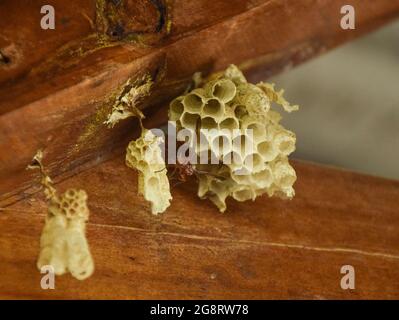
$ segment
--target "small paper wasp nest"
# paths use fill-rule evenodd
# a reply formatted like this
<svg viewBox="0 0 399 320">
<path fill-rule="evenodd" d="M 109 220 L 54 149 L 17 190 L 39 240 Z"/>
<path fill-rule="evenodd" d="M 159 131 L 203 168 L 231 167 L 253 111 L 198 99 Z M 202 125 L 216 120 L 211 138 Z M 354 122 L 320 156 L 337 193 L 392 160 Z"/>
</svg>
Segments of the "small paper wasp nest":
<svg viewBox="0 0 399 320">
<path fill-rule="evenodd" d="M 161 150 L 160 145 L 163 141 L 163 139 L 154 135 L 151 131 L 144 129 L 143 130 L 140 138 L 130 142 L 127 149 L 126 160 L 127 166 L 139 170 L 139 191 L 147 201 L 151 202 L 152 213 L 157 214 L 165 211 L 167 207 L 169 207 L 172 197 L 170 191 L 169 181 L 167 176 L 167 172 Z"/>
<path fill-rule="evenodd" d="M 42 176 L 41 182 L 44 188 L 44 192 L 48 203 L 48 211 L 40 241 L 40 253 L 37 263 L 37 267 L 41 270 L 43 266 L 49 265 L 53 267 L 55 275 L 62 275 L 69 272 L 79 280 L 83 280 L 91 276 L 94 271 L 94 265 L 86 237 L 85 232 L 86 226 L 89 216 L 89 210 L 87 204 L 87 193 L 83 190 L 69 189 L 59 197 L 56 190 L 52 185 L 52 182 L 49 176 L 45 174 L 41 161 L 43 155 L 40 149 L 27 169 L 40 169 Z"/>
<path fill-rule="evenodd" d="M 285 129 L 279 122 L 282 116 L 277 112 L 270 109 L 273 102 L 280 105 L 288 112 L 297 110 L 299 106 L 291 106 L 283 97 L 283 91 L 278 92 L 274 91 L 274 85 L 262 82 L 256 85 L 248 83 L 239 69 L 232 64 L 224 73 L 215 76 L 207 82 L 184 95 L 178 97 L 171 102 L 169 110 L 169 119 L 176 122 L 177 129 L 190 129 L 200 141 L 192 142 L 198 164 L 194 165 L 199 177 L 198 195 L 202 198 L 208 198 L 223 212 L 226 208 L 225 198 L 232 197 L 238 201 L 255 200 L 256 197 L 266 193 L 270 196 L 278 196 L 284 198 L 292 198 L 295 193 L 293 187 L 297 175 L 288 162 L 288 155 L 294 151 L 296 139 L 295 134 Z M 209 161 L 205 163 L 201 160 L 201 156 L 207 156 Z M 210 158 L 215 159 L 210 163 Z"/>
<path fill-rule="evenodd" d="M 80 280 L 88 278 L 94 272 L 94 265 L 85 234 L 85 225 L 89 215 L 89 211 L 87 205 L 87 193 L 83 190 L 69 189 L 59 197 L 54 197 L 50 199 L 47 217 L 40 241 L 41 250 L 37 265 L 39 269 L 46 265 L 51 265 L 54 269 L 55 275 L 62 275 L 69 271 L 74 277 Z"/>
</svg>

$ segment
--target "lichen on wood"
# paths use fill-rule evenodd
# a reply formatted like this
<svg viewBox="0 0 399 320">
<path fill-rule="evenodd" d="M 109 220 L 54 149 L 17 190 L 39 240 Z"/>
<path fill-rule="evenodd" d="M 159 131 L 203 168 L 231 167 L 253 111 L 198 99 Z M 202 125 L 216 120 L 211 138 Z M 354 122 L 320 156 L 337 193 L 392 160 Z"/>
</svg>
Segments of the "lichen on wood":
<svg viewBox="0 0 399 320">
<path fill-rule="evenodd" d="M 137 1 L 132 2 L 121 0 L 116 1 L 96 0 L 96 29 L 98 33 L 106 36 L 109 41 L 120 41 L 132 43 L 145 46 L 155 43 L 170 33 L 172 24 L 170 15 L 171 9 L 171 3 L 165 0 Z"/>
</svg>

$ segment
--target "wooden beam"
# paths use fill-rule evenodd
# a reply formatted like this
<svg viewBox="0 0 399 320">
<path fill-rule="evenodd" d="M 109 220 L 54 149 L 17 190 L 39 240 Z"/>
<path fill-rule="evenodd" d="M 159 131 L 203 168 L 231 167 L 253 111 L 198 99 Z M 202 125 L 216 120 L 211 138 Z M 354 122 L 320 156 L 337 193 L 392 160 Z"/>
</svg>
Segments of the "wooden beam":
<svg viewBox="0 0 399 320">
<path fill-rule="evenodd" d="M 103 123 L 110 111 L 115 97 L 127 80 L 139 78 L 149 73 L 155 81 L 154 89 L 149 98 L 142 101 L 141 108 L 146 110 L 147 114 L 165 107 L 168 101 L 185 89 L 195 71 L 207 73 L 223 69 L 230 63 L 239 64 L 253 81 L 293 66 L 386 23 L 399 14 L 399 1 L 385 0 L 338 0 L 330 1 L 308 0 L 295 1 L 281 0 L 223 0 L 127 1 L 68 1 L 55 0 L 46 2 L 56 9 L 56 30 L 44 30 L 40 28 L 40 1 L 19 2 L 7 0 L 0 3 L 0 63 L 0 203 L 11 203 L 24 197 L 37 175 L 23 170 L 38 148 L 43 148 L 52 177 L 73 173 L 85 163 L 103 161 L 114 148 L 123 147 L 134 132 L 134 121 L 129 121 L 109 131 Z M 355 6 L 357 21 L 356 30 L 344 30 L 340 28 L 341 6 L 348 3 Z M 165 111 L 161 113 L 152 123 L 165 122 Z"/>
<path fill-rule="evenodd" d="M 39 250 L 39 239 L 46 212 L 42 195 L 36 195 L 6 208 L 0 214 L 0 298 L 69 299 L 91 298 L 155 299 L 261 299 L 265 298 L 304 299 L 399 299 L 399 212 L 396 207 L 399 196 L 399 182 L 386 180 L 296 161 L 293 164 L 299 175 L 295 187 L 297 195 L 292 201 L 263 197 L 244 203 L 229 201 L 227 213 L 222 214 L 208 201 L 198 199 L 194 181 L 173 188 L 173 204 L 164 214 L 157 216 L 150 215 L 149 205 L 137 193 L 137 178 L 135 172 L 126 167 L 122 158 L 118 157 L 64 181 L 57 186 L 61 192 L 70 187 L 84 188 L 88 192 L 91 215 L 88 227 L 88 237 L 96 265 L 94 276 L 82 283 L 68 275 L 56 278 L 56 290 L 41 290 L 40 284 L 41 275 L 35 265 Z M 343 290 L 339 284 L 343 275 L 339 272 L 344 264 L 355 267 L 355 290 Z"/>
</svg>

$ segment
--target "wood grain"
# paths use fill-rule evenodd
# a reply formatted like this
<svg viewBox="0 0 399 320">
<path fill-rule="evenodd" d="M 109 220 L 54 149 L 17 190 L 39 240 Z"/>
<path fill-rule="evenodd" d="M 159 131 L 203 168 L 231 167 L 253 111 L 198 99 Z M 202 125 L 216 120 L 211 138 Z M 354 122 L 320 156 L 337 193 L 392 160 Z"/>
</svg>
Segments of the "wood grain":
<svg viewBox="0 0 399 320">
<path fill-rule="evenodd" d="M 391 181 L 297 161 L 293 163 L 299 175 L 295 187 L 298 194 L 291 202 L 263 197 L 253 202 L 228 202 L 228 212 L 220 214 L 210 202 L 196 198 L 195 181 L 173 188 L 173 204 L 164 215 L 151 216 L 148 204 L 137 193 L 137 177 L 134 171 L 126 168 L 120 156 L 63 181 L 57 186 L 61 192 L 70 187 L 79 187 L 88 190 L 91 213 L 88 235 L 96 265 L 95 275 L 82 283 L 68 276 L 56 277 L 56 290 L 40 290 L 40 274 L 35 265 L 38 252 L 39 238 L 46 211 L 42 196 L 37 195 L 5 208 L 0 214 L 0 298 L 41 298 L 68 299 L 82 298 L 161 299 L 257 299 L 270 298 L 299 299 L 399 299 L 399 182 Z M 340 288 L 340 267 L 351 264 L 356 270 L 356 289 L 345 291 Z"/>
<path fill-rule="evenodd" d="M 116 8 L 112 1 L 45 1 L 56 8 L 56 30 L 43 30 L 39 28 L 41 0 L 22 2 L 7 0 L 0 3 L 0 51 L 3 57 L 0 68 L 0 203 L 13 203 L 29 194 L 34 175 L 23 170 L 38 148 L 44 149 L 52 176 L 56 178 L 63 174 L 73 174 L 85 164 L 98 163 L 107 158 L 113 149 L 123 147 L 134 134 L 136 123 L 131 120 L 109 131 L 103 123 L 109 113 L 116 94 L 128 79 L 136 79 L 147 73 L 152 75 L 156 83 L 149 99 L 144 100 L 140 106 L 149 115 L 160 109 L 153 123 L 165 122 L 165 107 L 168 101 L 185 89 L 195 71 L 201 71 L 205 74 L 222 69 L 231 63 L 239 64 L 253 82 L 280 71 L 288 69 L 335 46 L 372 30 L 390 21 L 399 14 L 399 1 L 385 0 L 336 0 L 332 1 L 306 0 L 297 1 L 279 0 L 200 0 L 150 1 L 146 0 L 118 1 L 123 6 Z M 341 6 L 349 3 L 356 7 L 356 30 L 345 31 L 339 27 Z M 114 18 L 110 16 L 111 10 L 118 12 Z"/>
</svg>

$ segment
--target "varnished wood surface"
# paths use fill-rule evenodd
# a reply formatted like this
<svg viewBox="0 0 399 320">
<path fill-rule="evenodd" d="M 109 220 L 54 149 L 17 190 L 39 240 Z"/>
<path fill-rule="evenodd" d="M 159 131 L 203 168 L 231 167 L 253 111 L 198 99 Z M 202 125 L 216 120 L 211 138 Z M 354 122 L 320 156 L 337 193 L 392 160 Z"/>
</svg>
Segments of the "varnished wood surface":
<svg viewBox="0 0 399 320">
<path fill-rule="evenodd" d="M 98 7 L 103 1 L 46 1 L 56 9 L 56 30 L 40 30 L 40 1 L 6 1 L 0 2 L 0 51 L 7 59 L 7 63 L 0 62 L 0 202 L 9 204 L 25 197 L 32 185 L 33 174 L 23 170 L 39 147 L 44 149 L 50 172 L 54 178 L 62 174 L 70 174 L 89 162 L 99 163 L 108 157 L 110 150 L 124 146 L 134 132 L 135 122 L 130 120 L 109 131 L 103 123 L 110 111 L 116 94 L 128 79 L 136 79 L 147 73 L 152 75 L 156 83 L 150 97 L 142 102 L 141 107 L 149 114 L 155 110 L 164 109 L 168 101 L 185 89 L 193 73 L 200 70 L 206 73 L 221 70 L 231 63 L 239 64 L 253 82 L 290 68 L 335 46 L 372 30 L 390 21 L 399 14 L 399 0 L 336 0 L 332 1 L 306 0 L 297 1 L 281 0 L 231 0 L 123 1 L 116 20 L 125 25 L 124 32 L 115 32 L 116 22 L 104 22 L 104 17 L 110 9 Z M 340 28 L 341 6 L 349 3 L 356 7 L 356 30 L 344 30 Z M 165 122 L 165 112 L 160 112 L 156 122 Z"/>
<path fill-rule="evenodd" d="M 213 0 L 179 1 L 125 1 L 118 20 L 128 24 L 121 34 L 113 23 L 98 18 L 99 10 L 94 1 L 47 1 L 56 8 L 56 30 L 44 31 L 39 28 L 41 1 L 6 1 L 0 2 L 0 49 L 3 59 L 0 64 L 0 271 L 0 298 L 127 298 L 305 298 L 318 299 L 341 298 L 399 298 L 399 182 L 386 180 L 300 162 L 294 163 L 298 173 L 297 197 L 290 202 L 265 197 L 246 203 L 230 202 L 228 212 L 221 215 L 211 203 L 197 199 L 194 182 L 173 188 L 173 206 L 162 216 L 151 216 L 147 203 L 138 195 L 136 174 L 124 166 L 120 151 L 136 131 L 137 123 L 129 120 L 109 131 L 103 124 L 111 109 L 115 95 L 127 79 L 137 79 L 149 72 L 156 82 L 150 96 L 139 105 L 148 115 L 148 127 L 165 122 L 167 101 L 186 88 L 193 73 L 197 71 L 208 73 L 222 69 L 231 63 L 239 64 L 253 82 L 291 67 L 390 21 L 399 14 L 399 0 L 323 1 L 310 0 L 292 1 L 285 0 L 229 1 Z M 24 169 L 38 148 L 44 149 L 46 165 L 61 191 L 71 186 L 87 189 L 92 214 L 88 227 L 88 236 L 96 263 L 96 271 L 92 278 L 81 283 L 67 275 L 56 279 L 56 290 L 46 291 L 40 289 L 40 274 L 35 266 L 46 208 L 38 188 L 38 174 Z M 339 27 L 340 7 L 349 3 L 356 7 L 357 30 L 345 31 Z M 340 287 L 340 268 L 348 263 L 356 269 L 356 290 L 343 291 Z M 117 148 L 119 156 L 107 161 Z"/>
<path fill-rule="evenodd" d="M 209 201 L 197 199 L 194 181 L 173 188 L 173 204 L 163 215 L 151 216 L 148 205 L 137 193 L 136 173 L 125 167 L 121 156 L 67 179 L 57 186 L 61 192 L 70 187 L 84 188 L 88 192 L 91 215 L 88 227 L 88 236 L 96 264 L 96 271 L 90 279 L 80 282 L 69 276 L 56 277 L 56 290 L 40 290 L 40 274 L 35 265 L 39 247 L 39 238 L 46 211 L 42 196 L 37 194 L 32 198 L 18 202 L 0 211 L 0 298 L 49 298 L 62 299 L 85 298 L 110 298 L 133 299 L 142 298 L 175 299 L 186 298 L 259 299 L 268 298 L 305 299 L 341 299 L 399 298 L 399 182 L 391 181 L 301 162 L 293 162 L 299 176 L 295 188 L 298 194 L 291 202 L 263 197 L 253 202 L 228 202 L 228 212 L 221 215 Z M 342 265 L 353 265 L 356 273 L 356 290 L 342 290 L 340 286 Z"/>
</svg>

